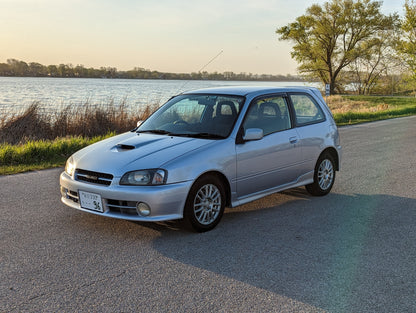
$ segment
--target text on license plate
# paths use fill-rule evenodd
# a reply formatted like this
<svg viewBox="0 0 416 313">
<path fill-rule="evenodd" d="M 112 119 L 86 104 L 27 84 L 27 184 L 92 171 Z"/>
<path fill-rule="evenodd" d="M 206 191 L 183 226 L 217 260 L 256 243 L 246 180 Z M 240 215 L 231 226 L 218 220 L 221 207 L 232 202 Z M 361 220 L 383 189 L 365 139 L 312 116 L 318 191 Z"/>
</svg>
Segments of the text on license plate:
<svg viewBox="0 0 416 313">
<path fill-rule="evenodd" d="M 98 194 L 83 191 L 79 191 L 79 198 L 81 207 L 87 209 L 96 211 L 103 212 L 103 206 L 101 196 Z"/>
</svg>

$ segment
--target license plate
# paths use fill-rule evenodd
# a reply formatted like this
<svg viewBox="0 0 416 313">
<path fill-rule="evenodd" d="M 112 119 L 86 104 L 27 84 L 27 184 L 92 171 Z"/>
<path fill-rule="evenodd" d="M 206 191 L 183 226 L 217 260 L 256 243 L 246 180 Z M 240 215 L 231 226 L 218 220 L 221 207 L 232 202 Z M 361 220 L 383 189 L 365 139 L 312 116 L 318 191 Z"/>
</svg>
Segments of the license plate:
<svg viewBox="0 0 416 313">
<path fill-rule="evenodd" d="M 79 196 L 80 204 L 82 208 L 100 212 L 104 212 L 101 196 L 98 194 L 88 192 L 80 191 L 79 192 Z"/>
</svg>

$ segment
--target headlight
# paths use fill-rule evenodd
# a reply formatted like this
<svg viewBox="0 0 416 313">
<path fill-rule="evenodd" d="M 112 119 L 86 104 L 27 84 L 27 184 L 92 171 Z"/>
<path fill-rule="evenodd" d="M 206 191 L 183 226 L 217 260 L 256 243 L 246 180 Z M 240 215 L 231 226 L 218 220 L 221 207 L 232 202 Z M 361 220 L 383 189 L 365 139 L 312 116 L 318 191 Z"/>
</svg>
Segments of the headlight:
<svg viewBox="0 0 416 313">
<path fill-rule="evenodd" d="M 74 161 L 72 155 L 67 161 L 65 167 L 65 172 L 70 176 L 72 176 L 74 172 L 75 168 L 75 166 Z"/>
<path fill-rule="evenodd" d="M 147 170 L 141 170 L 129 172 L 123 175 L 120 181 L 120 185 L 157 185 L 164 184 L 166 181 L 167 175 L 165 170 L 159 169 L 151 169 Z"/>
</svg>

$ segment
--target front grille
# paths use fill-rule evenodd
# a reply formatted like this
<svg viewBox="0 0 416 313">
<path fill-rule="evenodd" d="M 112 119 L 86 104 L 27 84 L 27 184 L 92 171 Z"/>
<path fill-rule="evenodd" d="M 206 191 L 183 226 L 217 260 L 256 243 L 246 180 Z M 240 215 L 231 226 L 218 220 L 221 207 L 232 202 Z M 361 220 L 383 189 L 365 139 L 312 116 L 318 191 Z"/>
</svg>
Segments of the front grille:
<svg viewBox="0 0 416 313">
<path fill-rule="evenodd" d="M 111 174 L 95 172 L 81 169 L 76 169 L 75 174 L 75 180 L 96 184 L 109 186 L 111 184 L 113 177 Z"/>
</svg>

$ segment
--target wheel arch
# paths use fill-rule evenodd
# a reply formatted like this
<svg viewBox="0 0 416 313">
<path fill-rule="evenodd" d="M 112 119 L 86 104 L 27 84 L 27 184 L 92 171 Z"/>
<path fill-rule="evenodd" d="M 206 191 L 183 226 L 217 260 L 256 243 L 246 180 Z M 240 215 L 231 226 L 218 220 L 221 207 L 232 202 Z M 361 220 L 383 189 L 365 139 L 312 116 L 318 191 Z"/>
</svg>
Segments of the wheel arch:
<svg viewBox="0 0 416 313">
<path fill-rule="evenodd" d="M 209 171 L 202 174 L 196 179 L 195 179 L 194 183 L 200 179 L 204 177 L 213 176 L 220 180 L 224 188 L 225 198 L 225 206 L 228 207 L 230 206 L 231 202 L 231 189 L 230 184 L 226 176 L 222 173 L 218 171 Z"/>
<path fill-rule="evenodd" d="M 329 147 L 322 151 L 318 158 L 319 159 L 322 155 L 327 154 L 331 155 L 333 157 L 335 164 L 335 170 L 338 171 L 339 171 L 340 167 L 339 161 L 339 157 L 338 153 L 336 149 L 332 147 Z"/>
</svg>

